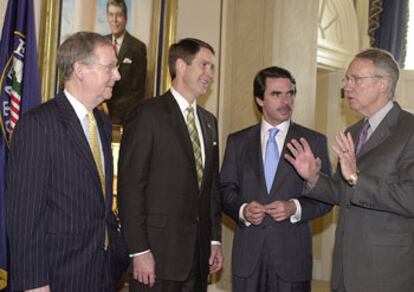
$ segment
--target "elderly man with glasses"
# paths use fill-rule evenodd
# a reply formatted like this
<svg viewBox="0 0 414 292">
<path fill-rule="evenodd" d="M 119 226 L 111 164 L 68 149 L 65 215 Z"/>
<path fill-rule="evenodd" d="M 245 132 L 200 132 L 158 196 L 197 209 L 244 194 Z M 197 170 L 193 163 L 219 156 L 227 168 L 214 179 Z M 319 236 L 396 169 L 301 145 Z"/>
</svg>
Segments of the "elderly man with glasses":
<svg viewBox="0 0 414 292">
<path fill-rule="evenodd" d="M 395 291 L 404 292 L 413 291 L 414 283 L 414 275 L 412 271 L 414 261 L 414 116 L 401 108 L 393 99 L 397 82 L 399 78 L 399 67 L 390 53 L 379 49 L 368 49 L 356 55 L 348 68 L 344 82 L 344 88 L 351 109 L 365 117 L 344 132 L 339 131 L 336 137 L 336 144 L 332 147 L 339 161 L 338 167 L 334 176 L 330 177 L 320 173 L 320 159 L 314 156 L 305 139 L 293 140 L 289 146 L 291 154 L 284 156 L 308 183 L 307 196 L 340 206 L 331 283 L 333 291 L 364 292 L 388 292 Z"/>
</svg>

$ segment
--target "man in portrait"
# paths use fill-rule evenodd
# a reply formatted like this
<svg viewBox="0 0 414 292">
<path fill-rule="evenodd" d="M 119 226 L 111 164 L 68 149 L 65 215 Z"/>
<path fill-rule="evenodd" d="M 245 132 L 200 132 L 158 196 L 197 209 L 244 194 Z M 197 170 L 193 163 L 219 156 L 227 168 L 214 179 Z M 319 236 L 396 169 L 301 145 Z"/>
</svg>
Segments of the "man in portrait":
<svg viewBox="0 0 414 292">
<path fill-rule="evenodd" d="M 58 66 L 64 82 L 64 90 L 54 98 L 30 111 L 18 123 L 13 134 L 7 171 L 6 208 L 7 227 L 10 251 L 10 258 L 12 285 L 16 291 L 51 292 L 49 291 L 113 292 L 122 273 L 126 270 L 128 263 L 128 253 L 126 244 L 118 229 L 112 209 L 112 194 L 113 166 L 111 150 L 111 123 L 107 116 L 95 108 L 101 103 L 111 98 L 113 85 L 120 77 L 117 67 L 117 60 L 111 42 L 106 38 L 93 32 L 79 32 L 66 39 L 59 48 L 57 54 Z"/>
<path fill-rule="evenodd" d="M 115 85 L 113 89 L 113 95 L 111 99 L 106 102 L 109 110 L 109 114 L 114 124 L 122 124 L 129 110 L 135 106 L 138 102 L 144 98 L 145 92 L 145 86 L 147 67 L 147 53 L 145 44 L 141 41 L 133 36 L 126 30 L 127 19 L 127 8 L 126 3 L 122 0 L 109 0 L 107 4 L 107 15 L 108 23 L 112 33 L 107 36 L 112 42 L 115 51 L 116 51 L 121 79 Z"/>
<path fill-rule="evenodd" d="M 398 64 L 389 52 L 375 48 L 370 48 L 357 54 L 348 67 L 343 83 L 350 108 L 364 117 L 344 131 L 338 131 L 333 149 L 339 161 L 335 175 L 331 177 L 320 173 L 320 162 L 319 155 L 309 148 L 307 139 L 292 140 L 289 146 L 291 154 L 286 157 L 302 177 L 308 181 L 309 190 L 307 196 L 340 206 L 333 261 L 333 267 L 331 283 L 333 292 L 409 292 L 414 290 L 414 274 L 412 270 L 414 263 L 414 243 L 413 239 L 414 223 L 414 116 L 401 108 L 397 102 L 393 101 L 400 72 Z"/>
<path fill-rule="evenodd" d="M 331 211 L 331 205 L 300 196 L 306 183 L 288 162 L 283 159 L 286 142 L 293 138 L 305 137 L 310 141 L 311 147 L 321 157 L 323 173 L 330 174 L 330 165 L 325 136 L 292 121 L 291 117 L 297 90 L 295 80 L 289 71 L 283 68 L 272 66 L 259 71 L 256 76 L 253 83 L 254 99 L 262 115 L 262 122 L 232 134 L 228 137 L 226 150 L 220 177 L 220 187 L 223 211 L 237 223 L 233 244 L 232 263 L 232 276 L 233 291 L 238 292 L 268 291 L 287 292 L 309 292 L 311 288 L 312 270 L 312 237 L 310 221 Z"/>
<path fill-rule="evenodd" d="M 136 107 L 130 114 L 126 122 L 120 150 L 118 192 L 121 221 L 132 261 L 130 273 L 130 291 L 183 292 L 202 292 L 207 290 L 207 275 L 221 269 L 223 260 L 220 244 L 221 236 L 221 222 L 220 201 L 218 189 L 218 172 L 219 164 L 217 123 L 215 117 L 197 104 L 197 99 L 206 94 L 213 77 L 214 51 L 210 45 L 198 39 L 186 38 L 171 46 L 169 52 L 169 68 L 173 86 L 163 95 L 150 99 Z"/>
</svg>

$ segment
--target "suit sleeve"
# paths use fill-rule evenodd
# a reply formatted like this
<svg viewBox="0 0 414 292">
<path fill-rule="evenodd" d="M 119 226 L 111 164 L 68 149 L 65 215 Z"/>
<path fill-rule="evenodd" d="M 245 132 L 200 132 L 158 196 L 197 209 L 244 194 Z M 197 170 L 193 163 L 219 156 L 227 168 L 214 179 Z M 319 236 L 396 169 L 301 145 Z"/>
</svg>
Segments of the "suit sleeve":
<svg viewBox="0 0 414 292">
<path fill-rule="evenodd" d="M 217 130 L 217 122 L 214 117 L 215 141 L 218 144 L 213 148 L 212 165 L 212 175 L 211 198 L 211 210 L 212 232 L 212 241 L 221 241 L 221 206 L 219 189 L 218 184 L 219 186 L 219 150 Z"/>
<path fill-rule="evenodd" d="M 129 120 L 125 127 L 120 148 L 118 182 L 118 196 L 121 222 L 124 236 L 127 242 L 130 254 L 138 253 L 150 249 L 147 235 L 146 222 L 146 188 L 148 180 L 148 175 L 150 167 L 153 138 L 152 139 L 151 118 L 148 114 L 145 117 L 139 106 L 133 114 L 134 118 Z"/>
<path fill-rule="evenodd" d="M 227 140 L 227 145 L 220 175 L 220 190 L 223 212 L 232 218 L 236 222 L 240 223 L 239 212 L 241 205 L 246 202 L 242 197 L 240 193 L 238 174 L 238 168 L 237 161 L 238 161 L 236 145 L 233 136 L 229 136 Z"/>
<path fill-rule="evenodd" d="M 48 285 L 48 257 L 46 237 L 47 223 L 47 185 L 50 168 L 50 160 L 47 137 L 47 131 L 33 115 L 28 115 L 20 121 L 13 134 L 8 164 L 7 175 L 6 205 L 7 227 L 10 251 L 11 273 L 15 290 L 24 290 Z"/>
<path fill-rule="evenodd" d="M 395 154 L 389 162 L 386 161 L 389 157 L 378 157 L 376 162 L 378 169 L 384 169 L 383 177 L 377 176 L 361 170 L 356 186 L 354 188 L 348 187 L 351 203 L 365 208 L 383 211 L 409 217 L 414 217 L 414 134 L 405 141 L 404 147 L 398 147 L 400 152 Z M 382 168 L 381 162 L 389 165 Z M 398 151 L 396 146 L 393 151 Z"/>
<path fill-rule="evenodd" d="M 323 215 L 329 212 L 332 208 L 331 202 L 324 202 L 312 199 L 305 197 L 298 198 L 302 208 L 302 217 L 301 222 L 306 222 Z M 327 145 L 327 141 L 326 137 L 321 135 L 315 142 L 313 147 L 311 146 L 316 157 L 320 157 L 322 164 L 321 171 L 324 175 L 329 176 L 331 175 L 331 167 L 329 158 Z"/>
</svg>

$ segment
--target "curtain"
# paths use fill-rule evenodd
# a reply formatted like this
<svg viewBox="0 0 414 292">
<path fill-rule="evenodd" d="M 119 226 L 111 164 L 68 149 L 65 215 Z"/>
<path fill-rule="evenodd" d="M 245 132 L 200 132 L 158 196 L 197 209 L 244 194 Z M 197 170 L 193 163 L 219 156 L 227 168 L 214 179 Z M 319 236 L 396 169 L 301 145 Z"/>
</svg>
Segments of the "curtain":
<svg viewBox="0 0 414 292">
<path fill-rule="evenodd" d="M 408 25 L 409 7 L 409 0 L 370 0 L 369 19 L 369 33 L 371 46 L 387 50 L 392 53 L 399 64 L 403 67 L 406 54 L 406 38 Z"/>
</svg>

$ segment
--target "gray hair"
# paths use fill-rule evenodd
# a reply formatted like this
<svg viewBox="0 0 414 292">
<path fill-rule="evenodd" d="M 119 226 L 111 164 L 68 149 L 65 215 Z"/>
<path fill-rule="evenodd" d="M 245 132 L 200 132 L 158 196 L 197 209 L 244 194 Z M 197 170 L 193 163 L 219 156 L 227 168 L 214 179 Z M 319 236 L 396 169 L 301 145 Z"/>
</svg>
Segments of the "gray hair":
<svg viewBox="0 0 414 292">
<path fill-rule="evenodd" d="M 371 48 L 364 50 L 357 54 L 355 58 L 371 60 L 375 67 L 378 74 L 390 80 L 390 85 L 388 89 L 388 97 L 390 100 L 394 98 L 396 88 L 400 73 L 400 69 L 398 64 L 392 54 L 388 51 L 376 48 Z"/>
<path fill-rule="evenodd" d="M 99 46 L 112 46 L 111 41 L 107 38 L 99 34 L 92 32 L 77 32 L 68 37 L 59 47 L 57 53 L 57 64 L 62 76 L 62 79 L 65 81 L 70 79 L 72 75 L 73 71 L 73 65 L 77 62 L 83 62 L 87 64 L 91 63 L 94 59 L 96 57 L 94 53 L 95 48 Z"/>
</svg>

